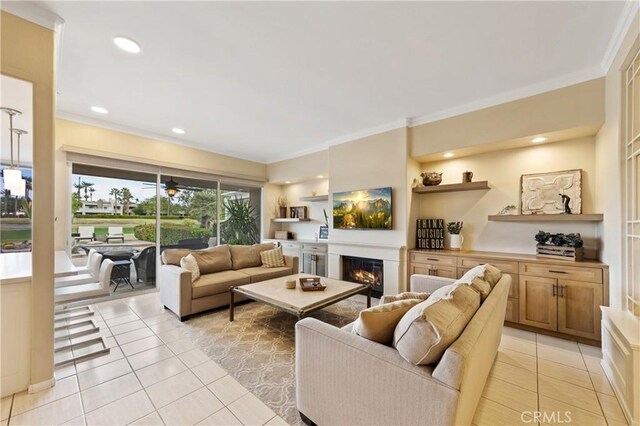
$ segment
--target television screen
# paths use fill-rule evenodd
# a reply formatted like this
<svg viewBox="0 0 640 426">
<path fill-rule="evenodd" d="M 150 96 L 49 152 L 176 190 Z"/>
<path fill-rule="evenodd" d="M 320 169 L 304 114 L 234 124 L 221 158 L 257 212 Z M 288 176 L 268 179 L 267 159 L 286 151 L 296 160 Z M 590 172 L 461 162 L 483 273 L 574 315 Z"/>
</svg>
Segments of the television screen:
<svg viewBox="0 0 640 426">
<path fill-rule="evenodd" d="M 392 205 L 391 201 L 392 191 L 391 187 L 333 193 L 333 219 L 334 229 L 379 229 L 392 230 Z"/>
</svg>

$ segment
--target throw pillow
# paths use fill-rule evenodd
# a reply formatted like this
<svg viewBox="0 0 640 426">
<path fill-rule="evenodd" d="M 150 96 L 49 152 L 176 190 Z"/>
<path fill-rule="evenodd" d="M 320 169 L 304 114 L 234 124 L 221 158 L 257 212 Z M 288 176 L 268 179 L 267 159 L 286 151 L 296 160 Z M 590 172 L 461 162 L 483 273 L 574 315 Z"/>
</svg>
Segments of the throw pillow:
<svg viewBox="0 0 640 426">
<path fill-rule="evenodd" d="M 195 258 L 198 264 L 201 274 L 208 274 L 232 269 L 232 261 L 229 246 L 225 245 L 191 252 L 191 253 Z"/>
<path fill-rule="evenodd" d="M 426 300 L 411 308 L 400 320 L 394 332 L 393 345 L 404 359 L 416 365 L 432 364 L 440 360 L 447 348 L 457 339 L 480 306 L 480 297 L 477 291 L 466 285 L 461 285 L 456 288 L 452 284 L 437 290 Z"/>
<path fill-rule="evenodd" d="M 197 261 L 193 255 L 190 254 L 181 259 L 180 263 L 180 267 L 191 272 L 191 277 L 192 283 L 196 281 L 200 276 L 200 272 Z"/>
<path fill-rule="evenodd" d="M 385 295 L 381 298 L 379 303 L 380 305 L 394 302 L 400 300 L 413 299 L 417 299 L 422 301 L 426 299 L 430 296 L 430 293 L 410 292 L 405 292 L 395 295 Z"/>
<path fill-rule="evenodd" d="M 261 251 L 260 255 L 262 263 L 262 267 L 270 268 L 281 267 L 285 267 L 286 265 L 284 257 L 283 258 L 282 248 L 278 246 L 278 248 L 270 250 Z"/>
<path fill-rule="evenodd" d="M 181 259 L 191 253 L 191 250 L 187 249 L 166 249 L 162 251 L 161 258 L 163 264 L 170 265 L 175 265 L 179 266 Z"/>
<path fill-rule="evenodd" d="M 261 244 L 255 244 L 251 246 L 241 245 L 231 245 L 230 248 L 231 252 L 233 269 L 236 270 L 251 267 L 258 267 L 262 265 L 260 254 L 262 251 L 274 249 L 274 245 L 271 243 L 263 243 Z"/>
<path fill-rule="evenodd" d="M 398 323 L 406 312 L 414 306 L 421 302 L 419 299 L 405 299 L 369 308 L 360 312 L 358 319 L 354 322 L 351 331 L 352 333 L 373 341 L 383 344 L 388 345 L 392 343 L 394 331 Z"/>
</svg>

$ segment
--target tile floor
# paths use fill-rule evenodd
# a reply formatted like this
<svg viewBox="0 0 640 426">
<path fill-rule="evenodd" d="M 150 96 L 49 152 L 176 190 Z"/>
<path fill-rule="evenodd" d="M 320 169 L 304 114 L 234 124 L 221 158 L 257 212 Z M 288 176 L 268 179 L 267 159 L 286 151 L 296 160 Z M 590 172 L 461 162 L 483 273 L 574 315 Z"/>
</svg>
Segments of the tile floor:
<svg viewBox="0 0 640 426">
<path fill-rule="evenodd" d="M 71 425 L 266 425 L 286 425 L 283 420 L 183 336 L 175 316 L 163 310 L 157 292 L 95 305 L 95 320 L 112 352 L 108 355 L 56 369 L 57 386 L 35 394 L 20 393 L 1 399 L 1 426 L 12 425 L 66 424 Z M 618 403 L 599 363 L 600 350 L 594 347 L 505 327 L 499 353 L 489 378 L 473 422 L 476 426 L 527 424 L 621 425 L 626 423 Z M 535 412 L 557 413 L 555 418 L 534 418 Z M 61 359 L 71 354 L 61 352 L 56 355 Z M 571 421 L 564 417 L 568 411 Z"/>
</svg>

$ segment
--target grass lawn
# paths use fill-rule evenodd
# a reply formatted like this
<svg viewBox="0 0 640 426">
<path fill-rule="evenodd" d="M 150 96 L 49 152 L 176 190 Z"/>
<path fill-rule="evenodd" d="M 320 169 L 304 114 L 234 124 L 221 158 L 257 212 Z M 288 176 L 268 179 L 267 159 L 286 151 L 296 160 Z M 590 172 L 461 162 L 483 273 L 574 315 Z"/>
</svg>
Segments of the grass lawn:
<svg viewBox="0 0 640 426">
<path fill-rule="evenodd" d="M 31 240 L 31 236 L 32 234 L 30 229 L 20 229 L 16 230 L 8 230 L 0 232 L 0 243 L 22 241 L 27 240 Z"/>
</svg>

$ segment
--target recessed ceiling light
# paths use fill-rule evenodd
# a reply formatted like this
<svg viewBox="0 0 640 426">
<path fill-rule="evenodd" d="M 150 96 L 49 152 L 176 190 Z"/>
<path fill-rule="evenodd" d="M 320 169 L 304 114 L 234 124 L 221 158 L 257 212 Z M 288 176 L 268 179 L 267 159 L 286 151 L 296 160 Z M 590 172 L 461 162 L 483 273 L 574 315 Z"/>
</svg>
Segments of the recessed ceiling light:
<svg viewBox="0 0 640 426">
<path fill-rule="evenodd" d="M 185 130 L 184 130 L 180 128 L 172 128 L 172 132 L 173 132 L 177 134 L 181 134 L 179 135 L 185 134 Z"/>
<path fill-rule="evenodd" d="M 321 178 L 325 177 L 322 175 L 318 175 L 317 178 L 321 179 Z"/>
<path fill-rule="evenodd" d="M 536 143 L 540 143 L 545 141 L 548 139 L 545 137 L 537 137 L 531 140 L 533 141 L 531 142 Z"/>
<path fill-rule="evenodd" d="M 448 158 L 450 158 L 454 156 L 454 153 L 448 152 L 449 153 L 445 153 L 443 156 L 443 157 Z"/>
<path fill-rule="evenodd" d="M 286 181 L 283 183 L 288 184 L 292 183 L 290 182 L 292 181 Z"/>
<path fill-rule="evenodd" d="M 90 108 L 93 112 L 101 114 L 108 114 L 108 110 L 105 108 L 97 106 L 91 106 L 91 108 Z"/>
<path fill-rule="evenodd" d="M 116 46 L 125 51 L 131 53 L 140 53 L 141 49 L 139 44 L 132 40 L 128 38 L 119 36 L 114 38 L 114 42 Z"/>
</svg>

